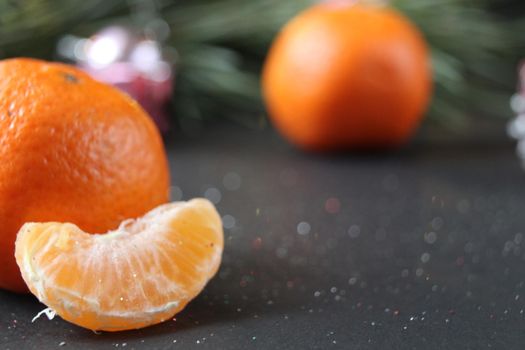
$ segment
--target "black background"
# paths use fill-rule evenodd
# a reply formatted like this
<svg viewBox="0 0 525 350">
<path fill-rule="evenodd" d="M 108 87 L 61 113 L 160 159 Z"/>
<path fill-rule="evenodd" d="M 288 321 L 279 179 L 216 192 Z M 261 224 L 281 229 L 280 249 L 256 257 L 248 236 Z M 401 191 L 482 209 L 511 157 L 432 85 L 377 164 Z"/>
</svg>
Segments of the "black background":
<svg viewBox="0 0 525 350">
<path fill-rule="evenodd" d="M 172 321 L 137 331 L 95 334 L 56 318 L 49 322 L 44 316 L 31 324 L 31 318 L 44 307 L 32 297 L 0 292 L 0 349 L 91 348 L 159 349 L 176 348 L 192 349 L 378 349 L 522 349 L 525 342 L 525 242 L 524 187 L 525 177 L 510 141 L 500 140 L 481 143 L 426 144 L 420 142 L 401 150 L 384 154 L 324 155 L 306 154 L 293 149 L 271 131 L 260 132 L 228 127 L 212 127 L 194 137 L 175 136 L 167 143 L 172 167 L 173 197 L 190 198 L 219 190 L 221 199 L 217 206 L 221 215 L 235 218 L 235 225 L 225 230 L 226 245 L 221 269 L 202 294 Z M 310 231 L 306 234 L 297 233 L 301 221 L 310 224 Z M 240 180 L 240 187 L 232 187 L 231 178 Z"/>
</svg>

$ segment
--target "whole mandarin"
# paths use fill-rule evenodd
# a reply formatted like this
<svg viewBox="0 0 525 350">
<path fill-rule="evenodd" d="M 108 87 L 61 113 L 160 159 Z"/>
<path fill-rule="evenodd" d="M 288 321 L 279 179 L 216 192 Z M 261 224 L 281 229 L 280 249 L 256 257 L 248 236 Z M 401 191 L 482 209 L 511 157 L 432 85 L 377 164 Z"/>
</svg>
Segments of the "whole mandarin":
<svg viewBox="0 0 525 350">
<path fill-rule="evenodd" d="M 117 227 L 122 220 L 139 216 L 156 206 L 167 201 L 169 193 L 169 173 L 167 159 L 160 134 L 151 119 L 134 100 L 114 88 L 94 80 L 80 70 L 67 65 L 30 59 L 19 58 L 0 61 L 0 288 L 21 292 L 28 291 L 14 258 L 16 233 L 24 223 L 48 221 L 72 222 L 88 232 L 104 232 Z"/>
<path fill-rule="evenodd" d="M 270 50 L 263 69 L 262 88 L 268 112 L 276 128 L 291 142 L 304 149 L 321 151 L 339 149 L 399 146 L 407 142 L 418 126 L 429 103 L 432 87 L 430 58 L 424 39 L 416 27 L 404 16 L 390 8 L 355 3 L 351 1 L 326 1 L 308 9 L 290 21 L 276 38 Z"/>
</svg>

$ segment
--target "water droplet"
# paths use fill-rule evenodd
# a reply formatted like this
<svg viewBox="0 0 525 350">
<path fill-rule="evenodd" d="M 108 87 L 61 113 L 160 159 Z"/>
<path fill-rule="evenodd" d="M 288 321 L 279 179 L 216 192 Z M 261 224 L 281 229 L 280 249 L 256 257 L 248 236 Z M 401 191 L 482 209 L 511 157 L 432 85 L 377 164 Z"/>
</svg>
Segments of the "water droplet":
<svg viewBox="0 0 525 350">
<path fill-rule="evenodd" d="M 430 254 L 427 252 L 426 252 L 422 254 L 420 258 L 423 263 L 427 263 L 430 259 Z"/>
</svg>

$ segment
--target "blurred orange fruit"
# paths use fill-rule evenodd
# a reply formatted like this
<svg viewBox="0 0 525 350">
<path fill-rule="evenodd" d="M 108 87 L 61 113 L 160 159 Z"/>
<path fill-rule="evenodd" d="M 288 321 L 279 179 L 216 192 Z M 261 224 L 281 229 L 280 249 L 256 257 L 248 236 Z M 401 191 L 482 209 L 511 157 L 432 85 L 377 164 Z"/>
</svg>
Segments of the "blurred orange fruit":
<svg viewBox="0 0 525 350">
<path fill-rule="evenodd" d="M 67 223 L 27 223 L 21 228 L 16 241 L 16 259 L 23 277 L 30 289 L 40 300 L 64 319 L 80 326 L 94 330 L 116 331 L 140 328 L 158 323 L 168 319 L 178 312 L 203 289 L 208 280 L 218 271 L 223 247 L 223 234 L 221 220 L 213 205 L 206 199 L 195 199 L 188 202 L 178 202 L 162 205 L 136 220 L 124 221 L 119 228 L 104 235 L 91 235 L 84 232 L 75 225 Z"/>
<path fill-rule="evenodd" d="M 86 74 L 68 65 L 25 59 L 0 60 L 0 287 L 19 292 L 27 291 L 14 258 L 14 245 L 17 232 L 26 221 L 51 221 L 72 222 L 88 232 L 101 232 L 116 228 L 122 220 L 141 215 L 169 199 L 169 174 L 167 161 L 160 134 L 152 121 L 136 102 L 126 95 L 111 87 L 93 80 Z"/>
<path fill-rule="evenodd" d="M 288 140 L 304 149 L 325 150 L 348 148 L 397 146 L 407 142 L 417 127 L 427 107 L 431 94 L 431 70 L 429 56 L 425 42 L 418 29 L 399 13 L 386 7 L 358 4 L 353 1 L 339 1 L 324 1 L 308 9 L 289 22 L 277 37 L 270 50 L 263 70 L 262 83 L 263 92 L 269 114 L 275 126 Z"/>
</svg>

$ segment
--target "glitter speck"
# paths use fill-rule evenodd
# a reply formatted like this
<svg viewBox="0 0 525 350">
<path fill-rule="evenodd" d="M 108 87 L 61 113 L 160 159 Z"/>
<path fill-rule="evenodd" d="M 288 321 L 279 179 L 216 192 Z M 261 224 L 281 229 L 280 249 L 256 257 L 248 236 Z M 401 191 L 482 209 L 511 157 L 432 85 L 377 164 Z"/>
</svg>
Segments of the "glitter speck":
<svg viewBox="0 0 525 350">
<path fill-rule="evenodd" d="M 223 180 L 223 184 L 226 189 L 232 191 L 237 190 L 240 188 L 241 184 L 241 179 L 240 175 L 234 172 L 229 172 L 224 176 Z"/>
<path fill-rule="evenodd" d="M 283 170 L 280 174 L 280 182 L 285 186 L 290 187 L 295 185 L 297 181 L 297 173 L 294 169 L 290 168 L 286 168 L 288 169 L 283 169 Z"/>
<path fill-rule="evenodd" d="M 252 242 L 252 247 L 254 250 L 258 250 L 262 247 L 263 241 L 261 237 L 256 237 Z"/>
<path fill-rule="evenodd" d="M 357 225 L 352 225 L 348 230 L 348 235 L 352 238 L 354 239 L 359 237 L 361 230 L 359 226 Z"/>
<path fill-rule="evenodd" d="M 424 234 L 424 239 L 426 243 L 431 244 L 435 243 L 437 240 L 437 234 L 434 232 L 428 232 Z"/>
<path fill-rule="evenodd" d="M 66 345 L 66 343 L 67 342 L 63 341 L 59 343 L 60 348 L 61 347 Z"/>
<path fill-rule="evenodd" d="M 304 221 L 302 222 L 300 222 L 297 226 L 297 233 L 301 235 L 306 235 L 310 233 L 311 229 L 311 227 L 309 223 Z"/>
<path fill-rule="evenodd" d="M 233 216 L 229 215 L 224 215 L 222 218 L 222 220 L 224 228 L 229 229 L 233 228 L 235 226 L 236 222 L 235 218 Z"/>
<path fill-rule="evenodd" d="M 183 196 L 183 193 L 180 187 L 176 186 L 172 186 L 171 188 L 170 186 L 170 197 L 172 201 L 178 201 L 182 200 Z"/>
<path fill-rule="evenodd" d="M 319 297 L 321 294 L 321 292 L 319 291 L 315 291 L 314 293 L 314 297 Z"/>
<path fill-rule="evenodd" d="M 288 251 L 286 247 L 278 247 L 276 250 L 276 254 L 278 258 L 285 258 L 287 255 Z"/>
<path fill-rule="evenodd" d="M 211 201 L 212 203 L 217 204 L 221 201 L 222 196 L 221 191 L 214 187 L 209 187 L 211 188 L 206 189 L 204 193 L 204 197 Z"/>
<path fill-rule="evenodd" d="M 389 192 L 393 192 L 397 190 L 399 186 L 399 181 L 398 177 L 394 174 L 389 174 L 383 179 L 382 184 L 384 189 Z"/>
<path fill-rule="evenodd" d="M 431 222 L 431 225 L 432 229 L 437 231 L 441 229 L 443 226 L 444 222 L 442 218 L 440 217 L 434 217 Z"/>
<path fill-rule="evenodd" d="M 341 208 L 341 204 L 338 198 L 332 197 L 330 198 L 328 198 L 325 203 L 325 211 L 331 214 L 338 214 Z"/>
<path fill-rule="evenodd" d="M 461 214 L 465 214 L 469 212 L 470 208 L 470 201 L 466 199 L 464 199 L 457 202 L 456 208 Z"/>
</svg>

